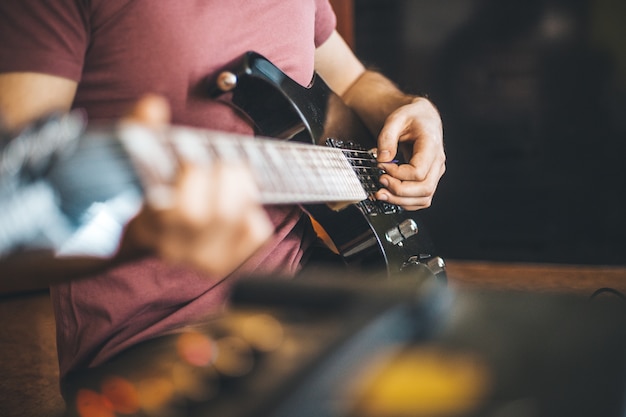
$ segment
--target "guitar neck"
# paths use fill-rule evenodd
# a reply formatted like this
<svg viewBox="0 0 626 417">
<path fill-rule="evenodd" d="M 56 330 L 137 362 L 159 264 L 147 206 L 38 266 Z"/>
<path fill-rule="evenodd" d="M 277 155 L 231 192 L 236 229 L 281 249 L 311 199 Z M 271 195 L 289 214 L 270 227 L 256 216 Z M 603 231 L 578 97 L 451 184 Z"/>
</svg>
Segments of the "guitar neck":
<svg viewBox="0 0 626 417">
<path fill-rule="evenodd" d="M 353 165 L 363 166 L 362 160 L 371 159 L 371 155 L 363 151 L 347 151 L 336 148 L 241 135 L 183 127 L 170 127 L 163 131 L 152 130 L 140 125 L 129 124 L 120 126 L 119 137 L 142 181 L 147 193 L 173 181 L 181 161 L 208 167 L 217 163 L 240 164 L 250 170 L 257 183 L 263 204 L 320 203 L 352 203 L 364 200 L 368 195 Z"/>
<path fill-rule="evenodd" d="M 170 202 L 171 187 L 183 162 L 211 167 L 217 163 L 240 164 L 250 170 L 257 183 L 262 204 L 291 204 L 326 203 L 335 209 L 367 199 L 367 169 L 375 170 L 375 163 L 368 168 L 360 160 L 373 159 L 367 151 L 355 151 L 181 127 L 169 127 L 163 130 L 156 130 L 134 124 L 95 126 L 85 131 L 80 115 L 68 114 L 16 138 L 0 148 L 0 204 L 4 208 L 0 223 L 0 258 L 20 247 L 54 248 L 54 254 L 62 256 L 84 254 L 91 256 L 110 256 L 115 250 L 124 226 L 140 209 L 143 201 L 147 200 L 155 206 L 167 207 Z"/>
</svg>

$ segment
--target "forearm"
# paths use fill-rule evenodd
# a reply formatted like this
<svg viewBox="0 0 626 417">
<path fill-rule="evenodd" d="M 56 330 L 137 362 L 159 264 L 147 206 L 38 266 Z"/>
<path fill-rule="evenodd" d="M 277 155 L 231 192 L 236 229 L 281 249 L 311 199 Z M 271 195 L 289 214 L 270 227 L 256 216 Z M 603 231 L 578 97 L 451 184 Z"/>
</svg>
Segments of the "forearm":
<svg viewBox="0 0 626 417">
<path fill-rule="evenodd" d="M 77 278 L 89 272 L 94 272 L 104 268 L 105 263 L 102 259 L 90 258 L 70 258 L 60 259 L 55 257 L 51 252 L 43 251 L 39 252 L 22 253 L 9 256 L 0 260 L 0 295 L 44 289 L 53 284 Z"/>
<path fill-rule="evenodd" d="M 26 250 L 5 256 L 0 259 L 0 295 L 44 289 L 51 285 L 90 276 L 112 267 L 146 255 L 148 251 L 136 243 L 131 233 L 125 233 L 116 253 L 110 257 L 72 256 L 56 256 L 53 250 Z"/>
<path fill-rule="evenodd" d="M 8 131 L 18 131 L 29 123 L 55 111 L 66 111 L 70 108 L 76 92 L 77 85 L 75 81 L 45 74 L 21 72 L 22 73 L 6 73 L 0 74 L 0 117 L 2 128 Z"/>
<path fill-rule="evenodd" d="M 346 90 L 342 96 L 343 101 L 361 118 L 368 128 L 374 135 L 378 135 L 389 115 L 401 106 L 411 103 L 421 98 L 403 93 L 394 83 L 381 74 L 371 70 L 367 70 Z"/>
</svg>

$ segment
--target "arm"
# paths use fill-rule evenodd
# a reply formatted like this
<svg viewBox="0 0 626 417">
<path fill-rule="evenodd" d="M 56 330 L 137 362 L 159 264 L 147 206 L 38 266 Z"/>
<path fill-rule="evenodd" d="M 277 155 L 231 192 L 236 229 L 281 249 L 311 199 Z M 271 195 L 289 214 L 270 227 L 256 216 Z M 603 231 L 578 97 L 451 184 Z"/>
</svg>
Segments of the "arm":
<svg viewBox="0 0 626 417">
<path fill-rule="evenodd" d="M 0 128 L 9 131 L 18 131 L 31 121 L 39 118 L 52 111 L 66 111 L 70 109 L 77 87 L 77 83 L 69 79 L 38 73 L 21 72 L 0 74 Z M 74 276 L 84 271 L 95 270 L 102 266 L 103 261 L 95 259 L 68 259 L 62 263 L 54 260 L 51 254 L 38 252 L 31 254 L 20 254 L 0 261 L 0 268 L 3 272 L 0 277 L 0 294 L 10 292 L 40 289 L 67 276 Z"/>
<path fill-rule="evenodd" d="M 379 73 L 365 69 L 341 37 L 335 32 L 316 52 L 316 70 L 335 92 L 340 95 L 346 104 L 354 110 L 378 138 L 377 158 L 388 174 L 381 176 L 381 183 L 386 187 L 378 192 L 376 197 L 411 210 L 425 208 L 430 206 L 439 180 L 445 171 L 445 154 L 443 144 L 443 131 L 440 116 L 433 104 L 425 98 L 408 95 L 399 90 L 393 83 Z M 391 162 L 397 153 L 400 143 L 407 152 L 406 159 L 408 163 L 399 165 Z"/>
<path fill-rule="evenodd" d="M 65 111 L 69 110 L 73 101 L 77 87 L 77 82 L 65 78 L 39 73 L 23 72 L 19 73 L 8 73 L 0 74 L 0 118 L 3 128 L 10 131 L 18 130 L 30 122 L 54 111 Z"/>
<path fill-rule="evenodd" d="M 254 183 L 245 170 L 234 167 L 216 166 L 209 171 L 193 166 L 183 168 L 174 188 L 175 197 L 171 207 L 157 209 L 147 206 L 127 225 L 118 253 L 111 259 L 89 258 L 73 258 L 55 259 L 51 253 L 26 253 L 0 260 L 0 293 L 43 288 L 49 284 L 95 272 L 146 253 L 154 253 L 172 262 L 191 264 L 214 276 L 223 276 L 234 270 L 271 236 L 273 228 L 263 208 L 258 202 Z M 52 110 L 69 110 L 76 90 L 76 83 L 67 79 L 34 73 L 0 74 L 0 113 L 4 118 L 5 127 L 14 131 Z M 169 106 L 162 98 L 148 97 L 139 101 L 130 117 L 148 124 L 163 124 L 169 121 Z"/>
</svg>

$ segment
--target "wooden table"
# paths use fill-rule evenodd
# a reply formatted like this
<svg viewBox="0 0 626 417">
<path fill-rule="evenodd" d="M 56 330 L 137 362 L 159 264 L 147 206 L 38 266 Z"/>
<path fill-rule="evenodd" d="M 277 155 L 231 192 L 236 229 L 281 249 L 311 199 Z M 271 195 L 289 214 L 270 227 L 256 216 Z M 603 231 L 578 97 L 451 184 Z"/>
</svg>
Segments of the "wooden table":
<svg viewBox="0 0 626 417">
<path fill-rule="evenodd" d="M 605 266 L 505 263 L 478 261 L 448 260 L 447 265 L 448 276 L 450 285 L 459 288 L 482 288 L 498 290 L 506 290 L 548 292 L 559 292 L 578 293 L 591 295 L 600 288 L 611 288 L 626 295 L 626 266 Z"/>
</svg>

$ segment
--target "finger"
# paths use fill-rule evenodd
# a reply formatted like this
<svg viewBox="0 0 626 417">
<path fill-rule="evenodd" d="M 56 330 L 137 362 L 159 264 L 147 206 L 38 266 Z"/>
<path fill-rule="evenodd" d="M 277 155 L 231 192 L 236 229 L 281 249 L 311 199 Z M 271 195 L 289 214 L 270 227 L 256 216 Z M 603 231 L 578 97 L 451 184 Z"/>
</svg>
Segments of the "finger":
<svg viewBox="0 0 626 417">
<path fill-rule="evenodd" d="M 162 225 L 161 229 L 168 229 L 172 232 L 185 233 L 189 235 L 200 234 L 204 228 L 219 225 L 228 225 L 235 226 L 249 209 L 260 207 L 258 192 L 247 169 L 242 167 L 228 166 L 219 163 L 209 169 L 189 164 L 182 165 L 175 187 L 176 193 L 175 204 L 165 209 L 151 209 L 153 216 Z"/>
<path fill-rule="evenodd" d="M 152 247 L 157 247 L 172 237 L 179 235 L 192 236 L 196 230 L 205 227 L 211 215 L 211 202 L 210 198 L 212 182 L 209 174 L 210 170 L 187 164 L 182 164 L 175 181 L 171 188 L 172 194 L 169 205 L 151 205 L 147 201 L 135 222 L 137 234 L 142 237 L 143 243 L 149 243 Z"/>
<path fill-rule="evenodd" d="M 213 170 L 215 177 L 215 193 L 212 197 L 215 202 L 214 207 L 217 216 L 236 221 L 242 214 L 252 207 L 260 206 L 260 194 L 255 181 L 247 166 L 229 164 L 228 166 L 219 163 Z"/>
<path fill-rule="evenodd" d="M 407 210 L 417 210 L 427 208 L 431 206 L 433 196 L 431 195 L 416 197 L 402 197 L 394 195 L 384 191 L 380 191 L 376 193 L 376 197 L 382 201 L 399 206 Z"/>
<path fill-rule="evenodd" d="M 411 163 L 407 164 L 380 164 L 380 166 L 386 173 L 386 175 L 398 180 L 405 181 L 414 181 L 421 182 L 426 180 L 430 174 L 433 168 L 433 161 L 429 161 L 426 163 L 422 163 L 419 165 L 415 166 Z M 381 182 L 387 177 L 381 176 Z"/>
<path fill-rule="evenodd" d="M 184 261 L 196 266 L 210 274 L 221 277 L 231 273 L 263 245 L 273 233 L 274 228 L 266 212 L 261 208 L 257 207 L 250 210 L 235 224 L 219 223 L 197 238 L 191 249 L 184 253 L 177 253 L 179 262 Z M 188 246 L 189 242 L 181 242 L 181 246 Z"/>
<path fill-rule="evenodd" d="M 419 198 L 431 196 L 434 192 L 435 185 L 425 182 L 407 181 L 403 181 L 390 177 L 388 178 L 384 178 L 383 182 L 387 184 L 387 186 L 377 191 L 381 196 L 384 194 L 400 197 L 411 198 Z"/>
<path fill-rule="evenodd" d="M 169 123 L 171 119 L 171 111 L 168 101 L 162 96 L 154 94 L 149 94 L 144 96 L 135 103 L 128 116 L 128 118 L 134 121 L 146 124 L 151 126 L 158 127 Z"/>
<path fill-rule="evenodd" d="M 438 145 L 435 141 L 427 140 L 418 140 L 413 143 L 413 154 L 408 163 L 404 164 L 390 164 L 392 163 L 379 164 L 379 166 L 392 176 L 401 180 L 424 181 L 430 174 L 433 170 L 437 170 L 441 165 L 445 165 L 446 156 L 442 146 Z"/>
<path fill-rule="evenodd" d="M 183 164 L 180 169 L 176 187 L 178 197 L 176 203 L 176 207 L 180 210 L 181 218 L 189 227 L 203 227 L 208 218 L 212 215 L 211 202 L 211 197 L 213 193 L 214 181 L 211 170 L 188 164 Z"/>
<path fill-rule="evenodd" d="M 143 249 L 154 250 L 156 238 L 157 235 L 153 226 L 154 224 L 154 220 L 150 211 L 144 207 L 126 226 L 122 245 L 124 245 L 139 249 Z"/>
<path fill-rule="evenodd" d="M 445 168 L 446 156 L 444 146 L 443 147 L 441 136 L 428 136 L 424 135 L 419 138 L 422 140 L 416 140 L 413 144 L 413 154 L 408 163 L 415 168 L 418 177 L 425 177 L 427 173 L 443 165 Z"/>
<path fill-rule="evenodd" d="M 440 179 L 445 172 L 445 163 L 441 163 L 437 168 L 432 170 L 424 181 L 403 181 L 386 174 L 381 177 L 381 182 L 385 187 L 377 192 L 374 196 L 378 199 L 402 206 L 407 209 L 418 206 L 422 208 L 430 206 L 433 197 Z"/>
<path fill-rule="evenodd" d="M 391 162 L 395 157 L 398 150 L 398 141 L 401 134 L 405 127 L 403 119 L 392 114 L 387 119 L 378 137 L 377 146 L 377 160 L 380 162 Z"/>
</svg>

